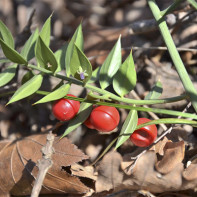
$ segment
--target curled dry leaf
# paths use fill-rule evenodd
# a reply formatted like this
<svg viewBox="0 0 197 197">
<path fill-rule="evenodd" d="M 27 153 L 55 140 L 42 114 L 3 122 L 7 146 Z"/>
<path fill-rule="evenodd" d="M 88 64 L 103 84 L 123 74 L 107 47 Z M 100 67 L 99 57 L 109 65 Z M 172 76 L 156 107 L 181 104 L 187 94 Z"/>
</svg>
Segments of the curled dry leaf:
<svg viewBox="0 0 197 197">
<path fill-rule="evenodd" d="M 9 193 L 9 192 L 13 195 L 30 195 L 33 186 L 35 178 L 38 172 L 38 168 L 36 166 L 37 161 L 42 157 L 41 148 L 46 142 L 46 135 L 34 135 L 15 142 L 0 142 L 0 192 Z M 68 166 L 87 158 L 87 156 L 83 153 L 74 145 L 66 138 L 59 141 L 59 138 L 56 138 L 53 144 L 56 153 L 52 155 L 53 166 L 49 170 L 45 178 L 42 189 L 41 194 L 64 193 L 87 193 L 90 189 L 82 183 L 76 176 L 72 176 L 66 172 L 62 170 L 62 166 Z"/>
<path fill-rule="evenodd" d="M 184 158 L 185 148 L 184 142 L 182 141 L 178 142 L 167 142 L 164 148 L 164 155 L 162 159 L 156 163 L 155 168 L 156 166 L 157 171 L 163 174 L 166 174 L 170 172 L 180 163 L 181 163 Z"/>
<path fill-rule="evenodd" d="M 96 182 L 96 192 L 108 191 L 115 188 L 122 183 L 123 177 L 123 172 L 121 172 L 120 167 L 120 163 L 121 165 L 122 158 L 120 154 L 114 151 L 110 151 L 112 152 L 107 153 L 99 164 L 97 169 L 98 173 L 98 178 Z"/>
<path fill-rule="evenodd" d="M 166 191 L 175 191 L 179 189 L 180 189 L 182 182 L 182 176 L 181 174 L 183 170 L 183 164 L 179 163 L 172 171 L 167 174 L 163 176 L 155 170 L 155 164 L 157 159 L 154 151 L 148 151 L 142 155 L 137 161 L 135 166 L 133 170 L 132 176 L 128 176 L 124 178 L 123 184 L 125 188 L 132 189 L 143 189 L 153 193 L 158 193 Z"/>
</svg>

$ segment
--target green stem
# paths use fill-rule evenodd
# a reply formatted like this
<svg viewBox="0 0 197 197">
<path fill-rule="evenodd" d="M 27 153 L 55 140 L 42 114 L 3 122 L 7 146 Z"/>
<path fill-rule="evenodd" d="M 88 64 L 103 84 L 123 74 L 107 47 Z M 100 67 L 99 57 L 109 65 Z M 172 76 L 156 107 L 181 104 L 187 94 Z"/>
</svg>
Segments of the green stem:
<svg viewBox="0 0 197 197">
<path fill-rule="evenodd" d="M 50 75 L 57 78 L 68 81 L 77 85 L 83 86 L 88 89 L 94 92 L 96 92 L 103 95 L 109 95 L 109 99 L 110 98 L 117 101 L 126 103 L 131 104 L 140 105 L 144 105 L 161 104 L 175 102 L 182 100 L 187 99 L 187 95 L 183 95 L 169 98 L 164 99 L 150 100 L 138 100 L 127 98 L 123 98 L 116 95 L 106 90 L 101 89 L 97 87 L 93 86 L 89 84 L 85 84 L 81 81 L 74 78 L 68 77 L 64 75 L 53 73 L 52 72 L 40 67 L 38 67 L 29 64 L 28 67 L 33 69 L 38 70 L 42 72 Z"/>
<path fill-rule="evenodd" d="M 197 121 L 189 120 L 185 119 L 169 118 L 162 118 L 164 119 L 153 120 L 149 122 L 142 124 L 138 125 L 136 128 L 136 130 L 149 125 L 156 124 L 186 124 L 191 125 L 196 127 L 197 125 Z"/>
<path fill-rule="evenodd" d="M 127 105 L 113 103 L 103 102 L 93 100 L 89 100 L 84 98 L 79 98 L 75 97 L 65 96 L 65 98 L 73 100 L 77 100 L 77 101 L 90 103 L 98 105 L 112 106 L 117 108 L 121 108 L 130 110 L 133 109 L 138 111 L 151 112 L 155 113 L 164 114 L 175 116 L 181 116 L 187 118 L 197 119 L 197 115 L 193 114 L 180 112 L 178 111 L 162 109 L 152 108 L 139 107 Z M 50 92 L 42 91 L 38 91 L 35 93 L 43 95 L 46 95 Z"/>
<path fill-rule="evenodd" d="M 185 89 L 189 97 L 196 112 L 197 112 L 197 92 L 186 70 L 178 52 L 175 45 L 173 41 L 170 33 L 166 23 L 164 20 L 158 7 L 156 4 L 155 0 L 148 0 L 148 3 L 151 10 L 155 18 L 158 23 L 159 28 L 161 33 L 169 52 L 177 71 Z"/>
</svg>

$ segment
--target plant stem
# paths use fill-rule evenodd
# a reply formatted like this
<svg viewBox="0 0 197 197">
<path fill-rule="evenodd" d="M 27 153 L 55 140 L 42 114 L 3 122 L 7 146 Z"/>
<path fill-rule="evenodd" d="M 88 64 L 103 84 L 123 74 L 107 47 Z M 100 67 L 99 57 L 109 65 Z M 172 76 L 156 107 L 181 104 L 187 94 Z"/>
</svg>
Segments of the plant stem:
<svg viewBox="0 0 197 197">
<path fill-rule="evenodd" d="M 157 22 L 161 33 L 169 52 L 177 71 L 185 89 L 189 97 L 196 112 L 197 112 L 197 92 L 186 70 L 178 52 L 175 45 L 173 41 L 170 33 L 166 23 L 163 17 L 162 16 L 160 11 L 157 5 L 156 4 L 155 0 L 148 0 L 148 3 L 151 10 Z"/>
<path fill-rule="evenodd" d="M 28 67 L 33 69 L 38 70 L 51 76 L 64 80 L 71 82 L 77 85 L 83 86 L 88 89 L 94 92 L 96 92 L 103 95 L 109 95 L 109 99 L 110 98 L 117 101 L 126 103 L 130 104 L 141 105 L 146 105 L 159 104 L 175 102 L 182 100 L 187 99 L 187 95 L 183 95 L 169 98 L 164 99 L 148 100 L 139 100 L 127 98 L 123 98 L 116 95 L 106 90 L 93 86 L 89 84 L 88 83 L 84 85 L 85 84 L 81 81 L 74 78 L 68 77 L 64 75 L 58 74 L 54 74 L 50 71 L 47 70 L 43 68 L 37 67 L 33 65 L 28 65 Z M 46 70 L 46 72 L 44 71 Z"/>
<path fill-rule="evenodd" d="M 80 98 L 74 97 L 66 96 L 63 98 L 71 99 L 69 100 L 74 100 L 82 102 L 90 103 L 98 105 L 112 106 L 117 108 L 121 108 L 130 110 L 133 109 L 138 111 L 151 112 L 162 114 L 164 114 L 176 116 L 181 116 L 187 118 L 197 119 L 197 115 L 193 114 L 187 113 L 176 111 L 163 109 L 151 108 L 143 107 L 139 107 L 128 105 L 119 104 L 106 102 L 102 102 L 94 100 L 89 100 L 84 98 Z M 49 92 L 39 90 L 35 93 L 42 95 L 47 95 Z"/>
</svg>

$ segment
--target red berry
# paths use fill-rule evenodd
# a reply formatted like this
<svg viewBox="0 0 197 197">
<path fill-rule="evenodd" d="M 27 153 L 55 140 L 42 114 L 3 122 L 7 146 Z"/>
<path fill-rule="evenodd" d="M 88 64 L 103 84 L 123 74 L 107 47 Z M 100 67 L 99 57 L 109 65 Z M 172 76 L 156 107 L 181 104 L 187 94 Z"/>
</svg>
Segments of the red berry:
<svg viewBox="0 0 197 197">
<path fill-rule="evenodd" d="M 130 137 L 131 142 L 137 146 L 142 147 L 146 147 L 152 144 L 155 140 L 157 136 L 157 128 L 155 124 L 151 125 L 146 126 L 134 131 L 133 133 Z M 138 125 L 151 121 L 150 119 L 144 118 L 139 118 L 138 121 Z"/>
<path fill-rule="evenodd" d="M 53 105 L 52 110 L 54 115 L 58 120 L 63 121 L 67 121 L 71 119 L 78 113 L 80 106 L 80 102 L 78 101 L 71 100 L 63 98 L 61 99 L 56 101 Z M 75 96 L 70 94 L 66 95 L 68 96 L 77 97 Z"/>
<path fill-rule="evenodd" d="M 116 128 L 119 123 L 120 119 L 119 113 L 117 109 L 115 107 L 105 106 L 99 106 L 95 108 L 94 108 L 91 113 L 90 116 L 90 122 L 96 130 L 103 132 L 107 132 L 111 131 Z"/>
<path fill-rule="evenodd" d="M 91 122 L 90 121 L 90 115 L 88 118 L 84 123 L 84 126 L 85 124 L 88 128 L 92 129 L 95 129 Z"/>
</svg>

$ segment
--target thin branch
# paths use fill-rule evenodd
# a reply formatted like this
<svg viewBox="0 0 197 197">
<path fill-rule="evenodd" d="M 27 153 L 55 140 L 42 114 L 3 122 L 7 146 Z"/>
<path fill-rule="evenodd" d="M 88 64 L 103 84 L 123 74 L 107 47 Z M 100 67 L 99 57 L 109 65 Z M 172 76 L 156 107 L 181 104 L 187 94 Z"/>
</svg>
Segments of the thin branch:
<svg viewBox="0 0 197 197">
<path fill-rule="evenodd" d="M 51 159 L 53 152 L 54 154 L 53 143 L 55 138 L 51 131 L 47 136 L 47 140 L 46 144 L 42 149 L 42 159 L 38 160 L 38 161 L 37 165 L 39 170 L 36 181 L 35 182 L 32 192 L 31 197 L 38 197 L 42 187 L 43 182 L 47 172 L 48 172 L 49 168 L 51 168 L 53 164 L 53 161 Z"/>
</svg>

